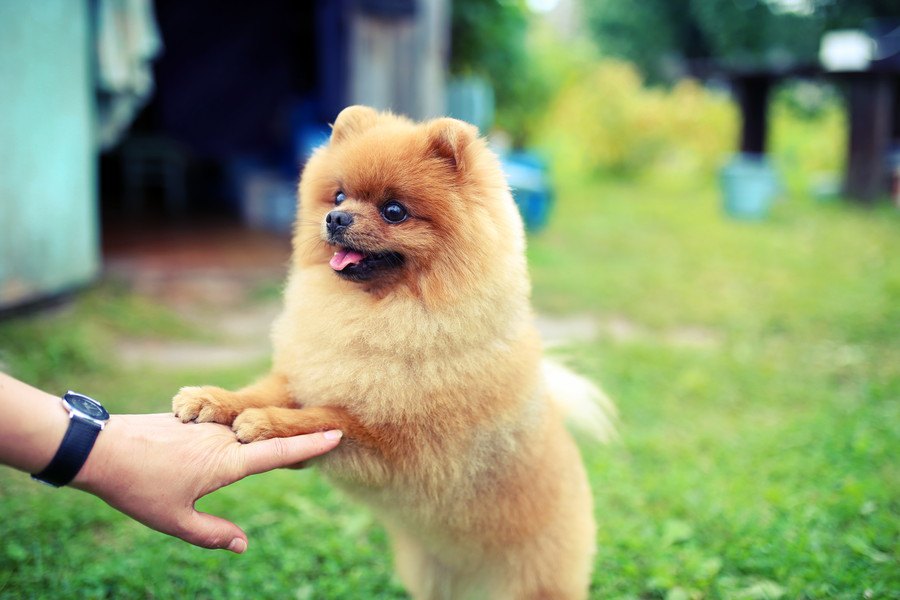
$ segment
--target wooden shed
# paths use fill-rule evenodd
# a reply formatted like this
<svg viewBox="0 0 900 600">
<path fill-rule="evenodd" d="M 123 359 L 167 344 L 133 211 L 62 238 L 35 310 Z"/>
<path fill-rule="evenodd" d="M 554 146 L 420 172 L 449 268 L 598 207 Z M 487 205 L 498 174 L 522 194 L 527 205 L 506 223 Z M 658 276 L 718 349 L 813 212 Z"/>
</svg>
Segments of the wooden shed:
<svg viewBox="0 0 900 600">
<path fill-rule="evenodd" d="M 94 0 L 8 0 L 0 4 L 0 77 L 5 87 L 0 104 L 0 312 L 62 294 L 94 281 L 102 271 L 101 236 L 110 216 L 120 211 L 133 227 L 140 227 L 150 218 L 174 221 L 186 215 L 240 218 L 240 210 L 225 191 L 229 174 L 260 163 L 277 172 L 290 193 L 297 178 L 304 127 L 311 123 L 327 134 L 327 125 L 346 104 L 363 103 L 423 118 L 443 113 L 449 45 L 451 0 L 260 0 L 251 3 L 210 0 L 140 0 L 123 4 Z M 163 52 L 149 56 L 147 74 L 153 76 L 146 106 L 125 123 L 119 136 L 96 126 L 109 106 L 107 91 L 97 84 L 98 11 L 111 4 L 136 6 L 153 20 L 153 38 L 157 28 Z M 162 200 L 147 201 L 147 187 Z"/>
</svg>

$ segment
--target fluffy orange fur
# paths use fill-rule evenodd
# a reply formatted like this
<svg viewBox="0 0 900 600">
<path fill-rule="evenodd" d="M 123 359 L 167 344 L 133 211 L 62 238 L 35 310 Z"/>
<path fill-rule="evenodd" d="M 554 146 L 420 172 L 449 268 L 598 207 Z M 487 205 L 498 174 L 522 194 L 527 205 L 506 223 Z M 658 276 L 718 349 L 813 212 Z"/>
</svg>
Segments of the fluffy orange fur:
<svg viewBox="0 0 900 600">
<path fill-rule="evenodd" d="M 284 309 L 272 328 L 274 356 L 271 374 L 236 393 L 210 386 L 182 388 L 172 405 L 180 419 L 230 423 L 241 442 L 338 428 L 346 437 L 335 451 L 312 461 L 337 485 L 373 509 L 390 533 L 399 577 L 415 598 L 574 599 L 587 596 L 595 541 L 590 491 L 580 457 L 542 369 L 542 351 L 530 305 L 523 227 L 498 162 L 472 126 L 446 117 L 419 124 L 365 107 L 349 107 L 336 119 L 330 142 L 312 156 L 301 177 L 292 266 L 284 295 Z M 339 248 L 325 223 L 339 192 L 344 196 L 339 208 L 353 219 L 342 240 L 364 255 L 393 252 L 403 260 L 361 281 L 342 276 L 328 262 Z M 389 200 L 399 200 L 409 213 L 404 222 L 390 223 L 380 212 Z"/>
</svg>

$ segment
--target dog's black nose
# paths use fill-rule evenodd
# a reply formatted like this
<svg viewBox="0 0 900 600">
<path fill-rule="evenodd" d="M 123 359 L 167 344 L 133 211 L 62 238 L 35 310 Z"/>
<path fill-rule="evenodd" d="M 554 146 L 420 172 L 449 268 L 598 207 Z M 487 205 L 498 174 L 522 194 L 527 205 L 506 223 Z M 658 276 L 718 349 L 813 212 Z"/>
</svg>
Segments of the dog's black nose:
<svg viewBox="0 0 900 600">
<path fill-rule="evenodd" d="M 333 210 L 327 214 L 325 221 L 328 232 L 331 234 L 339 233 L 347 229 L 353 223 L 353 216 L 348 212 L 337 210 Z"/>
</svg>

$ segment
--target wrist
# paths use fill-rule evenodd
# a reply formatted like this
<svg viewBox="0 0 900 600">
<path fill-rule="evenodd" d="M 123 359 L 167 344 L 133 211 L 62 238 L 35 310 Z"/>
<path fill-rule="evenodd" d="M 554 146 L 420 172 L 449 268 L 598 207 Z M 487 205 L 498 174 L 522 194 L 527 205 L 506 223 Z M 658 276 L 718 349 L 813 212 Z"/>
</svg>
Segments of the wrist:
<svg viewBox="0 0 900 600">
<path fill-rule="evenodd" d="M 61 403 L 68 416 L 68 426 L 56 452 L 49 463 L 39 473 L 33 473 L 32 478 L 55 487 L 69 485 L 83 468 L 92 451 L 101 432 L 111 416 L 100 403 L 85 395 L 70 391 L 61 398 Z"/>
<path fill-rule="evenodd" d="M 33 442 L 32 451 L 22 458 L 27 464 L 22 464 L 20 468 L 30 473 L 35 473 L 41 470 L 51 462 L 69 426 L 69 419 L 68 415 L 62 406 L 58 397 L 48 395 L 47 404 L 41 412 L 40 418 L 36 420 L 29 436 Z"/>
<path fill-rule="evenodd" d="M 125 451 L 120 441 L 123 436 L 124 425 L 122 416 L 112 415 L 101 433 L 98 437 L 92 450 L 83 466 L 69 485 L 84 491 L 95 493 L 111 480 L 107 475 L 110 468 L 111 457 L 115 454 L 117 447 L 120 452 Z"/>
</svg>

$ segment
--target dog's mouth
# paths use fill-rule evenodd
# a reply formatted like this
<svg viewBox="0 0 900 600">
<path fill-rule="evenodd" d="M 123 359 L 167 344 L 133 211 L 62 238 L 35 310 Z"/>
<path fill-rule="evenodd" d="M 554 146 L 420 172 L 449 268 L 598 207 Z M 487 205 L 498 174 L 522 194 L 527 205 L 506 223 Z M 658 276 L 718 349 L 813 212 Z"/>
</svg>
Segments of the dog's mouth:
<svg viewBox="0 0 900 600">
<path fill-rule="evenodd" d="M 402 255 L 396 252 L 367 253 L 357 249 L 346 247 L 340 247 L 331 258 L 329 264 L 336 274 L 346 279 L 360 281 L 365 281 L 386 270 L 398 268 L 403 265 L 404 259 Z"/>
</svg>

